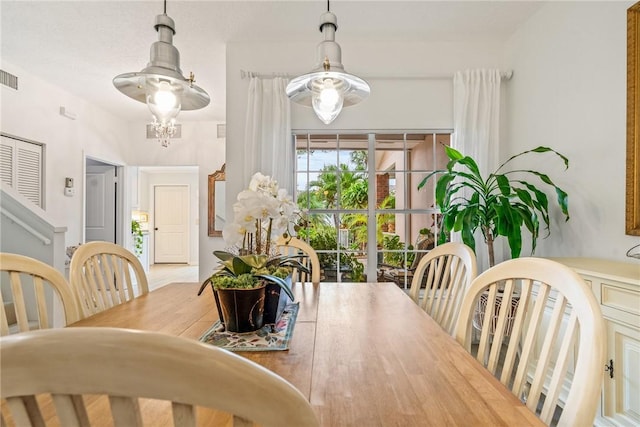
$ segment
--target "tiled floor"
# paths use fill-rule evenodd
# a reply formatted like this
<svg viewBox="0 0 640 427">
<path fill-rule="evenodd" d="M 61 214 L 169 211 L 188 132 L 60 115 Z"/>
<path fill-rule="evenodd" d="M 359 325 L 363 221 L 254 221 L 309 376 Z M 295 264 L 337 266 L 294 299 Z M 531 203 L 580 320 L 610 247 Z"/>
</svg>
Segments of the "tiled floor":
<svg viewBox="0 0 640 427">
<path fill-rule="evenodd" d="M 147 273 L 147 277 L 149 284 L 149 289 L 152 290 L 173 282 L 198 282 L 199 270 L 199 265 L 173 264 L 154 264 L 149 267 L 149 272 Z"/>
</svg>

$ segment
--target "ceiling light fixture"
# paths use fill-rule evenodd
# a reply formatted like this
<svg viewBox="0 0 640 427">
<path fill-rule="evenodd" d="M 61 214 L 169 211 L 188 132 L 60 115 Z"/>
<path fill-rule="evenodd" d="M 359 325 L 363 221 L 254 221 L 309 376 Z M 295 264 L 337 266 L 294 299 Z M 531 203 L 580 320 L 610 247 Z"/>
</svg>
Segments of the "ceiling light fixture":
<svg viewBox="0 0 640 427">
<path fill-rule="evenodd" d="M 370 93 L 370 88 L 367 82 L 360 78 L 345 71 L 341 61 L 341 48 L 335 41 L 335 33 L 337 29 L 337 18 L 329 9 L 329 0 L 327 0 L 327 12 L 320 16 L 320 32 L 324 34 L 324 39 L 317 47 L 318 64 L 311 72 L 295 78 L 287 85 L 286 92 L 288 97 L 294 102 L 307 106 L 312 106 L 318 118 L 326 124 L 330 124 L 339 114 L 343 108 L 356 104 L 367 98 Z"/>
<path fill-rule="evenodd" d="M 152 44 L 150 51 L 150 61 L 142 71 L 120 74 L 113 79 L 113 83 L 118 90 L 137 101 L 147 104 L 153 116 L 153 126 L 159 142 L 166 148 L 169 144 L 169 140 L 176 132 L 175 119 L 181 110 L 197 110 L 205 107 L 210 103 L 210 98 L 206 91 L 194 84 L 195 80 L 194 74 L 190 73 L 189 78 L 183 77 L 180 67 L 179 51 L 171 44 L 175 33 L 175 23 L 166 13 L 166 0 L 164 0 L 164 13 L 156 16 L 154 27 L 158 33 L 158 40 Z"/>
</svg>

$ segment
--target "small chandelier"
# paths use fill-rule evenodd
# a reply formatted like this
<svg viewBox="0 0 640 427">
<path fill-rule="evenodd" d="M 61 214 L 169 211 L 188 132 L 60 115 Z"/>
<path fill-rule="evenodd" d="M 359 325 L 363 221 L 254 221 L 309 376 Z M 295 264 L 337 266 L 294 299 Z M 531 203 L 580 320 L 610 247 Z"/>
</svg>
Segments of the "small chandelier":
<svg viewBox="0 0 640 427">
<path fill-rule="evenodd" d="M 194 84 L 195 80 L 194 74 L 190 73 L 189 78 L 183 77 L 180 67 L 179 51 L 171 44 L 175 30 L 175 23 L 166 13 L 166 0 L 164 0 L 164 13 L 156 16 L 154 27 L 158 33 L 158 40 L 152 44 L 150 51 L 150 61 L 142 71 L 120 74 L 113 79 L 113 83 L 118 90 L 137 101 L 147 104 L 153 116 L 153 127 L 159 142 L 166 148 L 169 144 L 169 140 L 176 132 L 175 119 L 181 110 L 197 110 L 205 107 L 210 103 L 210 98 L 206 91 Z"/>
<path fill-rule="evenodd" d="M 294 102 L 307 106 L 312 106 L 319 119 L 326 124 L 330 124 L 339 114 L 342 108 L 356 104 L 365 99 L 370 93 L 370 88 L 367 82 L 360 78 L 345 71 L 341 61 L 341 48 L 335 41 L 335 33 L 337 29 L 337 18 L 329 9 L 329 0 L 327 0 L 327 12 L 320 16 L 320 31 L 324 36 L 324 40 L 317 46 L 317 56 L 318 62 L 316 66 L 311 72 L 292 79 L 286 89 L 287 96 Z"/>
<path fill-rule="evenodd" d="M 175 118 L 171 119 L 168 123 L 160 122 L 154 116 L 154 120 L 151 124 L 155 132 L 156 137 L 161 144 L 162 147 L 168 147 L 170 138 L 176 133 Z"/>
</svg>

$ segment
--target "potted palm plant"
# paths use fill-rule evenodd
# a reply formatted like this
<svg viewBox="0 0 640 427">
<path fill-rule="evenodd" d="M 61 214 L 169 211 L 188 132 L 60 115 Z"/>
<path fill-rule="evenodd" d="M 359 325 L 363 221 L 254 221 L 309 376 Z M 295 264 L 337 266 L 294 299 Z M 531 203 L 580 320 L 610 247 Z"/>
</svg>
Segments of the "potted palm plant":
<svg viewBox="0 0 640 427">
<path fill-rule="evenodd" d="M 544 224 L 548 236 L 550 232 L 549 202 L 546 194 L 535 185 L 540 182 L 552 188 L 555 192 L 557 204 L 568 221 L 568 194 L 559 187 L 545 174 L 534 170 L 522 169 L 504 170 L 513 159 L 526 155 L 552 153 L 564 162 L 565 171 L 570 163 L 565 156 L 550 148 L 541 146 L 512 156 L 486 177 L 482 175 L 475 160 L 446 145 L 444 148 L 449 159 L 446 170 L 435 171 L 426 176 L 417 187 L 421 189 L 433 176 L 438 176 L 435 191 L 436 203 L 442 214 L 442 225 L 438 239 L 440 244 L 446 240 L 448 233 L 452 231 L 461 232 L 463 242 L 476 251 L 474 232 L 480 228 L 488 250 L 490 268 L 495 264 L 493 240 L 500 235 L 507 238 L 512 258 L 519 257 L 522 249 L 522 233 L 525 228 L 531 235 L 531 254 L 535 251 L 537 240 L 540 234 L 540 225 Z"/>
<path fill-rule="evenodd" d="M 277 182 L 270 177 L 257 173 L 252 178 L 249 189 L 240 192 L 234 207 L 234 221 L 228 223 L 223 230 L 223 237 L 230 246 L 226 251 L 214 251 L 214 255 L 220 260 L 220 267 L 202 284 L 198 296 L 209 285 L 211 285 L 221 321 L 227 330 L 235 332 L 247 332 L 261 328 L 264 323 L 274 323 L 281 313 L 287 300 L 293 300 L 290 280 L 285 279 L 288 272 L 294 268 L 308 272 L 307 268 L 299 261 L 298 256 L 281 256 L 274 248 L 274 236 L 285 234 L 297 211 L 296 206 L 288 195 L 286 190 L 278 188 Z"/>
<path fill-rule="evenodd" d="M 537 171 L 526 169 L 505 170 L 506 166 L 513 160 L 524 155 L 552 153 L 563 161 L 567 170 L 569 162 L 565 156 L 550 148 L 541 146 L 512 156 L 486 177 L 482 175 L 475 160 L 450 147 L 445 146 L 446 155 L 449 159 L 446 170 L 435 171 L 426 176 L 418 186 L 419 190 L 434 176 L 439 175 L 435 188 L 436 203 L 442 214 L 442 225 L 438 239 L 439 243 L 446 241 L 451 231 L 461 232 L 463 242 L 476 251 L 474 232 L 479 228 L 487 245 L 490 267 L 495 266 L 494 247 L 494 239 L 499 236 L 506 237 L 512 258 L 519 258 L 522 248 L 522 232 L 525 228 L 531 235 L 531 253 L 534 253 L 539 235 L 540 223 L 544 224 L 548 236 L 550 232 L 549 206 L 547 195 L 527 178 L 533 178 L 536 183 L 540 182 L 554 189 L 557 203 L 565 217 L 569 221 L 567 193 L 555 184 L 547 175 Z M 494 306 L 487 314 L 486 307 L 488 299 L 487 294 L 482 294 L 477 305 L 473 324 L 481 330 L 485 317 L 495 318 L 502 303 L 502 296 L 498 295 Z M 510 306 L 509 317 L 513 318 L 519 302 L 519 296 L 513 296 L 509 302 Z"/>
</svg>

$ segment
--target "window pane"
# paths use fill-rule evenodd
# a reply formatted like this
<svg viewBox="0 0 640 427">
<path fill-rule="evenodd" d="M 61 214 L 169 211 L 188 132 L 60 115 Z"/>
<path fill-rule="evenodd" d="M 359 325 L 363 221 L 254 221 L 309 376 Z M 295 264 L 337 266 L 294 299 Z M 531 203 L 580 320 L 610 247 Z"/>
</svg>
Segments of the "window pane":
<svg viewBox="0 0 640 427">
<path fill-rule="evenodd" d="M 404 287 L 411 275 L 411 268 L 418 258 L 432 248 L 437 230 L 433 183 L 429 182 L 421 191 L 417 188 L 421 181 L 432 172 L 447 166 L 442 144 L 449 144 L 450 135 L 430 132 L 352 134 L 348 133 L 330 134 L 301 134 L 296 136 L 298 155 L 296 178 L 296 194 L 299 207 L 309 209 L 309 226 L 302 233 L 320 255 L 325 281 L 340 281 L 381 280 L 386 266 L 391 265 L 404 270 L 394 281 Z M 421 230 L 430 237 L 430 247 L 417 246 L 421 241 Z M 369 155 L 368 149 L 370 137 L 374 142 L 375 152 Z M 369 206 L 369 192 L 374 191 L 375 206 Z"/>
<path fill-rule="evenodd" d="M 368 203 L 368 174 L 364 171 L 342 171 L 338 173 L 339 183 L 340 200 L 338 208 L 342 209 L 367 209 Z"/>
<path fill-rule="evenodd" d="M 376 208 L 383 210 L 396 209 L 396 198 L 395 194 L 396 188 L 395 171 L 388 171 L 390 172 L 378 173 L 376 175 L 376 180 L 375 184 L 376 192 Z"/>
</svg>

